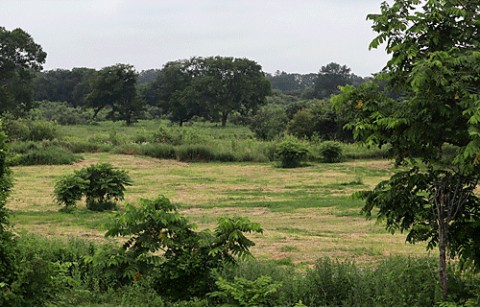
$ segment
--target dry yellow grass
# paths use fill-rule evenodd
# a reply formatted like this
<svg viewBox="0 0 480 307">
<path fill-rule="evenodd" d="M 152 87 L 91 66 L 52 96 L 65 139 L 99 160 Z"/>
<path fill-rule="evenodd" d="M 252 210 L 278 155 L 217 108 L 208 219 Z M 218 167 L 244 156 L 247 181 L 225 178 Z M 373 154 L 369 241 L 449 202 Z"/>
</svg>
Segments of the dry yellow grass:
<svg viewBox="0 0 480 307">
<path fill-rule="evenodd" d="M 422 255 L 426 253 L 423 245 L 412 246 L 405 243 L 404 234 L 392 235 L 384 231 L 382 226 L 357 214 L 362 204 L 348 198 L 352 192 L 370 187 L 391 173 L 391 161 L 360 161 L 328 165 L 316 164 L 308 167 L 284 170 L 267 164 L 199 163 L 191 164 L 141 157 L 105 154 L 87 154 L 82 162 L 67 166 L 34 166 L 13 168 L 15 184 L 8 206 L 14 213 L 15 227 L 46 236 L 76 236 L 88 239 L 101 240 L 105 230 L 104 223 L 111 217 L 111 213 L 96 213 L 73 216 L 58 212 L 59 207 L 53 202 L 52 193 L 55 182 L 62 176 L 92 163 L 109 162 L 115 166 L 129 171 L 134 184 L 126 193 L 126 202 L 134 203 L 140 198 L 152 198 L 163 194 L 180 205 L 180 211 L 191 218 L 201 228 L 214 228 L 217 216 L 246 216 L 262 225 L 265 231 L 263 235 L 254 235 L 253 239 L 257 244 L 252 251 L 259 259 L 278 259 L 289 258 L 295 263 L 310 265 L 317 259 L 325 256 L 342 259 L 351 259 L 361 262 L 372 262 L 392 254 Z"/>
</svg>

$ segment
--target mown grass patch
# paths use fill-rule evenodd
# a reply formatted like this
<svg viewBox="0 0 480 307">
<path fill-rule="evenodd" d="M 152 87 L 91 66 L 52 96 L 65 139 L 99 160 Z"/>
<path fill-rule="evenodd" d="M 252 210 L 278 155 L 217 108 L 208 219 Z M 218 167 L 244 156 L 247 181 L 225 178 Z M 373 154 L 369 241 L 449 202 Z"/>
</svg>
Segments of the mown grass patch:
<svg viewBox="0 0 480 307">
<path fill-rule="evenodd" d="M 121 211 L 125 203 L 138 203 L 138 198 L 153 198 L 159 195 L 164 195 L 180 206 L 180 210 L 202 229 L 214 227 L 219 216 L 247 216 L 252 220 L 261 224 L 265 231 L 263 235 L 252 235 L 251 239 L 257 243 L 253 253 L 260 259 L 291 262 L 300 266 L 307 266 L 324 256 L 342 259 L 354 259 L 362 263 L 381 260 L 385 255 L 398 254 L 424 255 L 424 245 L 406 245 L 404 235 L 391 235 L 373 221 L 365 219 L 360 213 L 363 202 L 351 197 L 351 193 L 363 189 L 368 189 L 394 171 L 390 161 L 359 161 L 330 164 L 313 163 L 308 167 L 287 170 L 278 168 L 271 163 L 189 163 L 145 157 L 104 153 L 86 153 L 82 161 L 72 165 L 52 166 L 31 166 L 13 167 L 15 185 L 8 207 L 14 212 L 13 221 L 17 230 L 25 230 L 48 236 L 70 236 L 101 240 L 112 212 L 96 213 L 87 211 L 82 201 L 74 214 L 58 213 L 59 206 L 55 204 L 52 195 L 55 182 L 64 175 L 93 163 L 106 162 L 129 172 L 134 185 L 127 189 L 125 202 L 118 207 Z"/>
</svg>

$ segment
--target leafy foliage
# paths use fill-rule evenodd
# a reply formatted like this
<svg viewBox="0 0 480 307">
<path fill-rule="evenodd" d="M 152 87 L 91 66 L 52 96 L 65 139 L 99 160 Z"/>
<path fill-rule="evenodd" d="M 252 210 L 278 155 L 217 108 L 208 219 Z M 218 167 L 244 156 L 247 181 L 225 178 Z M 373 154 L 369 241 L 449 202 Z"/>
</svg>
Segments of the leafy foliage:
<svg viewBox="0 0 480 307">
<path fill-rule="evenodd" d="M 14 254 L 11 250 L 11 246 L 12 234 L 7 230 L 8 220 L 8 212 L 6 206 L 6 200 L 11 190 L 12 184 L 10 176 L 10 172 L 6 164 L 7 151 L 6 144 L 7 138 L 3 131 L 0 128 L 0 259 L 3 259 L 0 263 L 0 283 L 7 282 L 9 275 L 13 273 L 12 263 Z"/>
<path fill-rule="evenodd" d="M 74 174 L 65 176 L 62 180 L 58 181 L 55 186 L 54 191 L 57 203 L 65 206 L 67 210 L 75 206 L 77 201 L 81 199 L 88 183 L 87 181 L 80 177 Z"/>
<path fill-rule="evenodd" d="M 154 270 L 156 288 L 168 295 L 174 297 L 191 297 L 206 293 L 214 285 L 211 273 L 213 269 L 221 267 L 225 262 L 235 262 L 236 257 L 243 259 L 252 255 L 248 249 L 255 244 L 245 237 L 244 233 L 253 232 L 263 232 L 258 224 L 252 223 L 247 218 L 228 218 L 220 219 L 218 226 L 213 233 L 208 230 L 197 232 L 189 221 L 178 213 L 177 208 L 166 197 L 160 197 L 154 200 L 142 200 L 138 208 L 128 204 L 125 212 L 117 215 L 106 236 L 131 236 L 125 243 L 123 247 L 126 253 L 130 258 L 135 259 L 139 276 L 151 274 Z M 163 251 L 163 256 L 158 256 L 157 251 Z"/>
<path fill-rule="evenodd" d="M 286 128 L 287 120 L 285 109 L 281 106 L 270 104 L 261 107 L 251 119 L 250 127 L 255 134 L 258 139 L 265 140 L 272 140 L 279 136 L 283 134 Z"/>
<path fill-rule="evenodd" d="M 270 92 L 270 84 L 261 70 L 261 66 L 251 60 L 217 56 L 205 58 L 199 57 L 167 63 L 160 72 L 158 77 L 145 92 L 148 99 L 155 101 L 168 114 L 171 120 L 181 125 L 196 116 L 204 117 L 209 120 L 220 121 L 225 126 L 229 115 L 234 112 L 247 113 L 265 103 L 265 98 Z"/>
<path fill-rule="evenodd" d="M 346 86 L 342 94 L 334 99 L 338 109 L 349 114 L 352 120 L 349 126 L 354 129 L 355 137 L 368 144 L 382 145 L 389 144 L 398 164 L 404 164 L 408 169 L 379 184 L 374 190 L 359 194 L 366 200 L 365 213 L 370 214 L 375 207 L 380 208 L 377 219 L 387 219 L 387 229 L 408 231 L 408 241 L 428 240 L 430 247 L 439 246 L 439 277 L 444 299 L 447 295 L 446 260 L 448 248 L 451 256 L 459 256 L 464 260 L 480 263 L 480 249 L 475 236 L 470 237 L 478 227 L 479 215 L 477 195 L 473 192 L 478 183 L 480 170 L 479 156 L 480 148 L 480 118 L 478 114 L 480 103 L 480 34 L 478 30 L 480 5 L 478 1 L 464 1 L 444 0 L 440 1 L 398 0 L 391 5 L 383 2 L 380 13 L 367 16 L 374 22 L 373 28 L 379 35 L 371 42 L 371 49 L 385 42 L 387 52 L 392 55 L 381 75 L 391 89 L 404 93 L 397 102 L 380 91 L 377 83 L 371 82 L 358 87 Z M 456 146 L 458 151 L 453 158 L 445 157 L 443 150 L 445 144 Z"/>
<path fill-rule="evenodd" d="M 340 162 L 342 158 L 342 149 L 339 143 L 338 142 L 330 141 L 325 141 L 320 144 L 319 150 L 318 150 L 321 157 L 322 162 L 331 163 Z"/>
<path fill-rule="evenodd" d="M 106 67 L 97 72 L 91 83 L 91 92 L 87 94 L 85 100 L 87 105 L 95 109 L 94 117 L 98 112 L 106 107 L 110 107 L 111 111 L 107 117 L 113 120 L 124 120 L 128 126 L 135 121 L 138 114 L 143 108 L 143 102 L 137 97 L 136 86 L 137 74 L 132 65 L 118 64 L 117 65 Z"/>
<path fill-rule="evenodd" d="M 239 277 L 235 277 L 233 283 L 220 277 L 216 280 L 216 284 L 220 291 L 211 292 L 208 296 L 219 299 L 222 303 L 226 303 L 231 306 L 274 306 L 271 302 L 270 296 L 278 290 L 281 284 L 272 280 L 272 278 L 268 276 L 261 276 L 254 281 Z"/>
<path fill-rule="evenodd" d="M 47 55 L 42 49 L 40 45 L 36 44 L 31 36 L 20 28 L 9 31 L 0 26 L 0 115 L 9 112 L 15 115 L 19 115 L 27 111 L 31 106 L 33 98 L 33 86 L 32 82 L 35 71 L 40 71 Z"/>
<path fill-rule="evenodd" d="M 131 185 L 130 178 L 126 171 L 114 169 L 112 165 L 105 163 L 98 164 L 89 166 L 77 171 L 72 175 L 66 176 L 57 182 L 54 193 L 57 203 L 65 205 L 67 208 L 75 206 L 76 202 L 81 199 L 83 194 L 86 198 L 86 204 L 88 209 L 97 211 L 101 211 L 115 208 L 117 201 L 124 199 L 124 193 L 127 186 Z"/>
<path fill-rule="evenodd" d="M 275 155 L 280 159 L 281 163 L 281 167 L 286 168 L 291 168 L 298 167 L 302 161 L 306 159 L 308 152 L 309 152 L 305 144 L 301 142 L 297 139 L 288 135 L 282 142 L 277 145 Z"/>
<path fill-rule="evenodd" d="M 17 141 L 35 141 L 52 140 L 58 138 L 58 129 L 57 125 L 53 122 L 42 120 L 9 119 L 5 121 L 4 126 L 5 130 L 8 135 L 10 140 Z"/>
</svg>

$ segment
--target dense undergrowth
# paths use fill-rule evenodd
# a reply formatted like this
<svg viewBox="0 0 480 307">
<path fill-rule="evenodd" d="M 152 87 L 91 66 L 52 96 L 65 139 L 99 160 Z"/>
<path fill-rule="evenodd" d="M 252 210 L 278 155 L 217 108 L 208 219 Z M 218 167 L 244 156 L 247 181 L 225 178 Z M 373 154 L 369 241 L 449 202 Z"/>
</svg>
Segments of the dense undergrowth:
<svg viewBox="0 0 480 307">
<path fill-rule="evenodd" d="M 8 120 L 5 125 L 10 140 L 8 164 L 12 166 L 21 165 L 48 165 L 71 164 L 81 159 L 81 153 L 108 152 L 119 154 L 148 156 L 160 159 L 173 159 L 186 162 L 269 162 L 283 160 L 278 156 L 279 145 L 286 140 L 296 139 L 292 136 L 280 137 L 276 140 L 268 141 L 257 140 L 252 132 L 246 127 L 234 125 L 224 128 L 201 122 L 193 123 L 189 126 L 182 127 L 170 126 L 167 121 L 155 120 L 142 121 L 132 126 L 125 126 L 118 123 L 108 122 L 101 122 L 89 125 L 78 125 L 62 126 L 44 120 L 32 121 L 21 120 Z M 296 140 L 305 150 L 303 160 L 311 162 L 315 161 L 336 162 L 349 159 L 382 158 L 387 156 L 386 149 L 363 148 L 353 144 L 344 144 L 338 143 L 336 155 L 333 159 L 325 156 L 325 147 L 331 147 L 333 142 L 323 142 L 320 138 L 310 140 Z"/>
<path fill-rule="evenodd" d="M 147 274 L 123 277 L 126 264 L 112 256 L 119 253 L 120 247 L 113 243 L 100 244 L 72 238 L 67 240 L 42 238 L 24 234 L 16 239 L 15 257 L 20 262 L 18 278 L 9 297 L 18 299 L 9 302 L 27 306 L 217 306 L 310 306 L 433 306 L 442 302 L 436 279 L 436 266 L 432 258 L 420 258 L 390 257 L 379 263 L 367 267 L 350 262 L 340 262 L 326 258 L 318 260 L 315 266 L 304 272 L 297 271 L 291 266 L 282 266 L 272 262 L 244 261 L 236 265 L 226 264 L 210 271 L 208 279 L 213 281 L 201 295 L 185 295 L 172 297 L 164 286 L 159 287 L 165 277 L 159 270 L 152 270 Z M 477 306 L 480 302 L 479 277 L 468 272 L 458 273 L 452 265 L 449 276 L 450 303 L 442 303 L 446 306 Z M 193 290 L 197 284 L 184 282 L 175 286 Z M 1 296 L 6 297 L 8 293 L 0 291 Z"/>
</svg>

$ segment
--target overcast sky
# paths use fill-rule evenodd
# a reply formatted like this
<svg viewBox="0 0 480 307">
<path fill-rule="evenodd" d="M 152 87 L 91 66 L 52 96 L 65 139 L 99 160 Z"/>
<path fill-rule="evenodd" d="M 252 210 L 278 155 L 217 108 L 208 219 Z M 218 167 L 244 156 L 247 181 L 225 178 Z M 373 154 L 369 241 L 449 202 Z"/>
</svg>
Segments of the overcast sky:
<svg viewBox="0 0 480 307">
<path fill-rule="evenodd" d="M 319 68 L 331 62 L 349 66 L 356 75 L 367 76 L 380 70 L 386 62 L 387 56 L 383 50 L 368 50 L 368 45 L 374 36 L 370 21 L 366 21 L 366 14 L 378 12 L 382 0 L 0 0 L 0 25 L 10 30 L 20 27 L 32 35 L 48 54 L 45 69 L 84 67 L 100 68 L 118 63 L 132 64 L 139 70 L 162 67 L 166 62 L 196 56 L 225 56 L 244 57 L 257 61 L 265 71 L 273 73 L 277 70 L 300 73 L 318 72 Z"/>
</svg>

